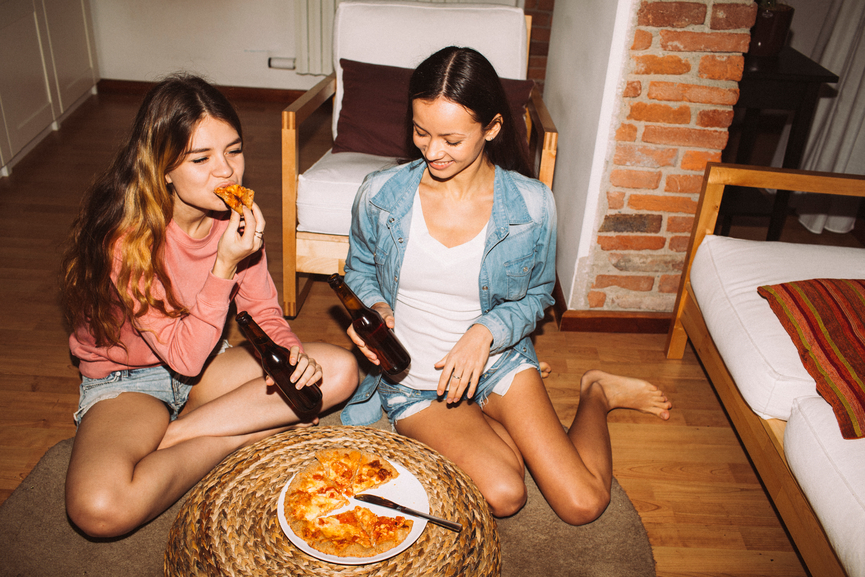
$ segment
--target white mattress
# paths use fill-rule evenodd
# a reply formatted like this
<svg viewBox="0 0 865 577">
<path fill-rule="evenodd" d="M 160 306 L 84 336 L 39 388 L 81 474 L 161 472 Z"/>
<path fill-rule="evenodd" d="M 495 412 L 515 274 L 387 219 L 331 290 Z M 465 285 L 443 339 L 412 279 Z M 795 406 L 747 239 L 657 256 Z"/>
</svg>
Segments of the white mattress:
<svg viewBox="0 0 865 577">
<path fill-rule="evenodd" d="M 819 396 L 795 399 L 785 433 L 785 452 L 790 468 L 810 502 L 842 564 L 850 576 L 865 576 L 865 481 L 865 439 L 847 440 L 843 439 L 831 406 Z"/>
<path fill-rule="evenodd" d="M 329 151 L 298 179 L 297 205 L 298 225 L 297 230 L 347 236 L 350 232 L 352 204 L 362 181 L 367 174 L 396 164 L 396 159 L 360 153 L 350 152 L 334 153 Z"/>
<path fill-rule="evenodd" d="M 795 346 L 765 300 L 756 293 L 758 286 L 814 278 L 865 278 L 865 249 L 829 247 L 733 239 L 725 237 L 707 236 L 696 253 L 691 274 L 691 284 L 709 330 L 724 361 L 744 398 L 754 412 L 764 418 L 789 419 L 795 398 L 818 396 L 815 382 L 803 367 Z"/>
</svg>

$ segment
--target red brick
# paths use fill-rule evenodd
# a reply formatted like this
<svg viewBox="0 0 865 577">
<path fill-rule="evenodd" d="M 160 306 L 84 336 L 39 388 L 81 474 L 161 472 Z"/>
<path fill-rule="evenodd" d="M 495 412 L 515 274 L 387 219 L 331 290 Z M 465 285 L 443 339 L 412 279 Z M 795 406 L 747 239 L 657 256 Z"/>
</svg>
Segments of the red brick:
<svg viewBox="0 0 865 577">
<path fill-rule="evenodd" d="M 598 245 L 603 250 L 659 250 L 665 247 L 666 241 L 666 237 L 656 236 L 631 235 L 602 236 L 598 235 Z"/>
<path fill-rule="evenodd" d="M 665 293 L 677 293 L 680 285 L 681 275 L 662 275 L 659 281 L 658 288 L 658 292 Z"/>
<path fill-rule="evenodd" d="M 532 17 L 532 29 L 539 27 L 549 28 L 551 26 L 552 14 L 546 11 L 534 10 L 525 10 L 525 14 Z"/>
<path fill-rule="evenodd" d="M 615 139 L 621 141 L 634 142 L 637 137 L 637 126 L 633 124 L 624 123 L 617 129 Z"/>
<path fill-rule="evenodd" d="M 620 144 L 617 146 L 613 161 L 615 165 L 624 166 L 650 168 L 657 168 L 665 166 L 674 166 L 677 158 L 678 148 L 659 148 L 655 147 Z"/>
<path fill-rule="evenodd" d="M 597 275 L 592 288 L 599 289 L 615 286 L 635 291 L 651 291 L 654 285 L 654 278 L 650 276 L 612 275 Z"/>
<path fill-rule="evenodd" d="M 682 28 L 692 25 L 703 25 L 706 19 L 707 9 L 705 4 L 690 2 L 649 2 L 643 1 L 638 12 L 638 24 L 642 26 Z"/>
<path fill-rule="evenodd" d="M 732 109 L 711 109 L 709 110 L 703 110 L 698 113 L 697 120 L 697 125 L 701 127 L 710 128 L 727 128 L 732 124 L 734 113 Z"/>
<path fill-rule="evenodd" d="M 714 30 L 723 30 L 750 29 L 755 23 L 757 11 L 757 6 L 754 2 L 746 4 L 736 3 L 718 4 L 714 4 L 710 21 L 710 28 Z"/>
<path fill-rule="evenodd" d="M 723 150 L 726 146 L 729 135 L 727 131 L 699 129 L 680 127 L 658 126 L 651 125 L 644 128 L 642 137 L 642 141 L 647 143 Z"/>
<path fill-rule="evenodd" d="M 647 96 L 651 99 L 665 101 L 681 101 L 695 103 L 734 106 L 739 99 L 739 88 L 724 88 L 683 83 L 678 83 L 658 81 L 654 81 L 650 83 Z"/>
<path fill-rule="evenodd" d="M 699 193 L 702 187 L 703 177 L 702 175 L 671 174 L 667 176 L 664 190 L 667 192 L 673 192 L 691 194 Z"/>
<path fill-rule="evenodd" d="M 541 68 L 545 69 L 547 65 L 547 56 L 531 56 L 529 59 L 529 67 L 534 68 Z"/>
<path fill-rule="evenodd" d="M 670 238 L 669 249 L 675 252 L 686 252 L 689 244 L 690 238 L 689 236 L 676 236 Z"/>
<path fill-rule="evenodd" d="M 678 196 L 634 194 L 629 197 L 628 206 L 633 209 L 640 211 L 681 213 L 696 214 L 697 202 L 686 197 Z"/>
<path fill-rule="evenodd" d="M 690 170 L 704 172 L 708 162 L 721 162 L 721 151 L 709 151 L 689 150 L 683 155 L 680 167 L 684 170 Z"/>
<path fill-rule="evenodd" d="M 623 92 L 623 97 L 632 98 L 637 97 L 641 94 L 642 86 L 640 81 L 628 81 Z"/>
<path fill-rule="evenodd" d="M 610 181 L 613 186 L 632 189 L 656 189 L 659 185 L 661 180 L 662 174 L 656 171 L 643 171 L 614 169 L 610 174 Z"/>
<path fill-rule="evenodd" d="M 630 107 L 629 113 L 627 119 L 633 120 L 666 124 L 689 124 L 691 120 L 691 114 L 690 107 L 686 105 L 675 107 L 663 104 L 639 102 L 634 102 Z"/>
<path fill-rule="evenodd" d="M 690 72 L 691 68 L 691 63 L 687 60 L 675 55 L 667 55 L 661 56 L 650 54 L 634 56 L 635 66 L 634 74 L 650 74 L 681 75 Z"/>
<path fill-rule="evenodd" d="M 597 232 L 639 233 L 658 233 L 661 229 L 663 217 L 659 214 L 607 214 Z"/>
<path fill-rule="evenodd" d="M 690 233 L 693 227 L 694 217 L 670 216 L 667 219 L 666 231 L 672 233 Z"/>
<path fill-rule="evenodd" d="M 528 10 L 531 9 L 535 9 L 549 12 L 553 12 L 555 0 L 526 0 L 524 9 Z"/>
<path fill-rule="evenodd" d="M 699 77 L 704 79 L 738 81 L 742 79 L 744 67 L 744 57 L 737 55 L 725 56 L 707 55 L 701 57 L 698 72 Z"/>
<path fill-rule="evenodd" d="M 537 41 L 538 42 L 549 43 L 551 28 L 535 28 L 533 25 L 531 40 L 533 43 Z"/>
<path fill-rule="evenodd" d="M 609 191 L 607 194 L 607 198 L 608 208 L 611 210 L 616 210 L 624 208 L 624 203 L 625 193 L 621 192 L 613 191 Z"/>
<path fill-rule="evenodd" d="M 590 308 L 598 308 L 603 307 L 606 299 L 606 294 L 601 291 L 588 291 L 587 297 Z"/>
<path fill-rule="evenodd" d="M 667 30 L 660 30 L 659 34 L 661 48 L 672 52 L 722 52 L 747 53 L 750 41 L 750 33 L 702 32 Z"/>
<path fill-rule="evenodd" d="M 631 48 L 633 50 L 644 50 L 650 48 L 653 41 L 653 34 L 647 30 L 637 29 L 634 36 L 634 41 Z"/>
</svg>

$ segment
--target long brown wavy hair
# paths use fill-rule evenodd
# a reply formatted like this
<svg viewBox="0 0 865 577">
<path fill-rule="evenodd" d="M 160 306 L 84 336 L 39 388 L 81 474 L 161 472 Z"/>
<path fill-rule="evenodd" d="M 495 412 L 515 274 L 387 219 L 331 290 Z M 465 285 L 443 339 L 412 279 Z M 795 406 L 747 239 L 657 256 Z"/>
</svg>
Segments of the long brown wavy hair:
<svg viewBox="0 0 865 577">
<path fill-rule="evenodd" d="M 121 327 L 128 321 L 135 327 L 137 319 L 148 313 L 151 307 L 170 317 L 180 317 L 188 311 L 174 294 L 164 263 L 163 253 L 167 227 L 173 215 L 174 195 L 164 176 L 180 164 L 191 143 L 193 132 L 205 116 L 227 122 L 242 137 L 240 122 L 236 112 L 225 96 L 206 81 L 196 76 L 178 74 L 164 79 L 147 93 L 134 121 L 130 135 L 118 151 L 108 170 L 97 178 L 85 195 L 78 215 L 72 227 L 61 267 L 62 302 L 70 329 L 87 326 L 98 346 L 123 346 L 120 340 Z M 157 284 L 161 284 L 165 292 L 164 300 L 153 293 Z M 111 279 L 116 259 L 120 261 L 116 280 Z"/>
</svg>

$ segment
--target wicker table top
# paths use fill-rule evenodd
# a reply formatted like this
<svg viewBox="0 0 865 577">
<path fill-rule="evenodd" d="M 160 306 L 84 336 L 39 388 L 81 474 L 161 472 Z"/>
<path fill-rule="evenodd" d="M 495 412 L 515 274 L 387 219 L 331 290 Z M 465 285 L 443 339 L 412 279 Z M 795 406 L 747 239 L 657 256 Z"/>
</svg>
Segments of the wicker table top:
<svg viewBox="0 0 865 577">
<path fill-rule="evenodd" d="M 171 530 L 164 560 L 165 575 L 171 577 L 242 575 L 317 575 L 381 576 L 385 575 L 498 576 L 501 569 L 500 544 L 495 522 L 484 499 L 469 477 L 451 462 L 419 442 L 387 431 L 364 427 L 314 427 L 276 435 L 232 454 L 192 489 Z M 344 446 L 374 452 L 402 465 L 421 482 L 428 494 L 431 514 L 457 521 L 464 526 L 459 534 L 429 523 L 415 543 L 400 554 L 378 563 L 356 566 L 336 565 L 319 560 L 297 549 L 283 533 L 277 517 L 277 505 L 280 492 L 291 476 L 311 462 L 316 451 L 335 446 Z"/>
</svg>

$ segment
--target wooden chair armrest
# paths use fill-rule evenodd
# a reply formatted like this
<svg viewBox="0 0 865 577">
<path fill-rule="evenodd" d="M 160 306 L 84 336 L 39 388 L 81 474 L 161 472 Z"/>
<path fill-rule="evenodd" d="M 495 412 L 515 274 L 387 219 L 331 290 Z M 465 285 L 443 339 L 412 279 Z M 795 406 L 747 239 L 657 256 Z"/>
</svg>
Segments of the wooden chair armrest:
<svg viewBox="0 0 865 577">
<path fill-rule="evenodd" d="M 555 165 L 558 135 L 557 130 L 536 85 L 532 90 L 527 107 L 529 118 L 529 143 L 530 159 L 535 169 L 538 179 L 552 189 L 552 183 Z"/>
<path fill-rule="evenodd" d="M 335 73 L 331 73 L 284 109 L 283 114 L 283 128 L 288 129 L 297 128 L 316 110 L 325 102 L 335 94 L 336 86 L 336 78 Z M 287 122 L 290 118 L 291 122 Z"/>
<path fill-rule="evenodd" d="M 299 150 L 299 128 L 306 119 L 335 94 L 336 86 L 336 73 L 331 73 L 282 111 L 282 222 L 283 244 L 283 286 L 284 314 L 293 318 L 297 313 L 296 251 L 297 245 L 296 231 L 297 219 L 297 183 L 300 167 Z"/>
</svg>

